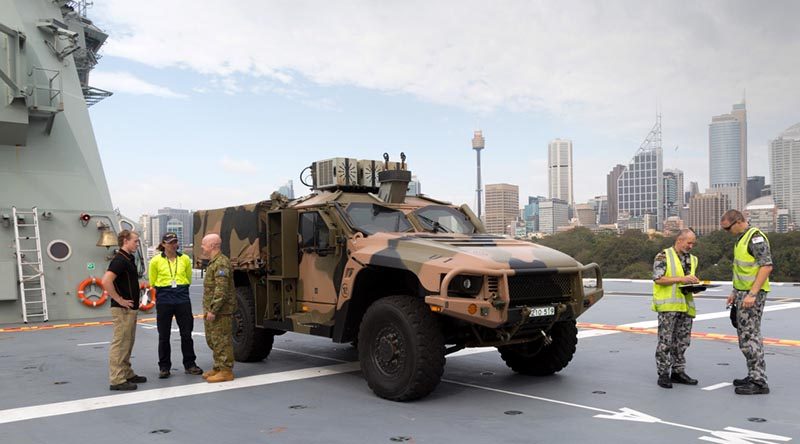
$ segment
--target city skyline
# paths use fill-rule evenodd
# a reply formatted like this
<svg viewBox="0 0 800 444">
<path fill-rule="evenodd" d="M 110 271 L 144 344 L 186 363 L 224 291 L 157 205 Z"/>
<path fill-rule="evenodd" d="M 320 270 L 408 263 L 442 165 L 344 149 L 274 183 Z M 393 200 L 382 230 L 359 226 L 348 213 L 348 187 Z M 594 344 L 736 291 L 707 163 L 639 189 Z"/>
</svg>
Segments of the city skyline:
<svg viewBox="0 0 800 444">
<path fill-rule="evenodd" d="M 121 0 L 96 1 L 88 16 L 110 36 L 89 84 L 115 93 L 89 109 L 114 204 L 129 216 L 147 211 L 149 198 L 163 188 L 172 190 L 160 205 L 199 209 L 260 201 L 316 160 L 342 156 L 378 160 L 385 151 L 395 158 L 405 151 L 412 171 L 425 185 L 427 194 L 456 203 L 475 205 L 474 179 L 465 184 L 464 173 L 473 170 L 475 155 L 464 135 L 481 128 L 486 139 L 482 169 L 484 183 L 517 182 L 522 195 L 546 194 L 546 143 L 557 136 L 574 141 L 574 198 L 577 203 L 604 193 L 606 172 L 628 160 L 657 113 L 663 116 L 664 167 L 684 170 L 686 181 L 698 181 L 702 190 L 708 188 L 708 121 L 726 110 L 747 91 L 749 174 L 768 176 L 767 142 L 800 119 L 800 90 L 795 86 L 800 59 L 774 56 L 800 50 L 800 33 L 791 21 L 800 11 L 797 2 L 778 2 L 766 7 L 742 1 L 727 2 L 725 8 L 701 2 L 607 4 L 603 2 L 515 3 L 498 8 L 477 2 L 438 2 L 421 15 L 416 5 L 357 2 L 346 5 L 320 4 L 311 15 L 301 2 L 231 4 L 223 8 L 212 2 L 176 0 L 151 8 Z M 209 46 L 197 44 L 196 28 L 212 29 L 225 27 Z M 130 177 L 129 155 L 140 157 L 143 173 Z M 464 24 L 483 16 L 482 26 L 464 33 Z M 296 195 L 308 193 L 298 185 Z"/>
</svg>

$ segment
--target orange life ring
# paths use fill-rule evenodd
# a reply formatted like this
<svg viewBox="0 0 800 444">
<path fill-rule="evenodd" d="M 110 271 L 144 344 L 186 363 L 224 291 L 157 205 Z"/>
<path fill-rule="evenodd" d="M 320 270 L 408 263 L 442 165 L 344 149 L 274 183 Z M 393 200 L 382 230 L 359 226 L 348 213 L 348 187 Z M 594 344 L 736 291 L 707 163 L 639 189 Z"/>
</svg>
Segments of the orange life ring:
<svg viewBox="0 0 800 444">
<path fill-rule="evenodd" d="M 82 303 L 90 307 L 96 307 L 104 304 L 108 298 L 108 293 L 103 286 L 101 281 L 95 277 L 89 277 L 80 283 L 78 287 L 78 297 Z M 102 291 L 101 296 L 97 300 L 91 299 L 85 295 L 85 288 L 90 285 L 95 285 L 99 287 Z"/>
<path fill-rule="evenodd" d="M 139 310 L 143 311 L 147 311 L 151 309 L 155 306 L 156 302 L 156 288 L 152 286 L 145 284 L 143 281 L 140 285 L 140 294 L 145 295 L 149 290 L 151 296 L 148 300 L 148 304 L 141 303 L 139 309 Z"/>
</svg>

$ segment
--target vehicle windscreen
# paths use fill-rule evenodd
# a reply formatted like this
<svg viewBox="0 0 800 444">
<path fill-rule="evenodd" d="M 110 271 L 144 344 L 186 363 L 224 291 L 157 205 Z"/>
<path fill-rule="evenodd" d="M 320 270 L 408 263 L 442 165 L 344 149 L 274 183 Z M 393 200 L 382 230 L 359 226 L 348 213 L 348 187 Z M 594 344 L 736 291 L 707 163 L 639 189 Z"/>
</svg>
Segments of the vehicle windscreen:
<svg viewBox="0 0 800 444">
<path fill-rule="evenodd" d="M 412 230 L 413 227 L 407 219 L 404 213 L 398 210 L 380 205 L 365 203 L 352 203 L 347 206 L 346 212 L 354 228 L 369 234 L 381 232 L 406 232 Z"/>
<path fill-rule="evenodd" d="M 466 234 L 471 234 L 476 232 L 476 228 L 463 213 L 451 207 L 440 205 L 430 205 L 414 211 L 413 213 L 417 218 L 426 230 L 429 230 L 435 233 L 440 232 Z"/>
</svg>

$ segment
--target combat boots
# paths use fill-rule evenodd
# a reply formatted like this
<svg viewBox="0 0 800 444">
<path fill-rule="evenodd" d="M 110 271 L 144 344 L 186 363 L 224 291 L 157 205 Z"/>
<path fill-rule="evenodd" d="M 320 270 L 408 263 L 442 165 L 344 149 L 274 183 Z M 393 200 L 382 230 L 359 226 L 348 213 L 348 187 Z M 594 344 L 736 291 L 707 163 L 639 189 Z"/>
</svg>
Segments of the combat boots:
<svg viewBox="0 0 800 444">
<path fill-rule="evenodd" d="M 205 380 L 210 383 L 214 383 L 230 381 L 234 380 L 234 375 L 231 369 L 224 369 L 219 371 L 212 376 L 210 376 Z"/>
<path fill-rule="evenodd" d="M 673 386 L 669 375 L 659 375 L 657 383 L 660 387 L 665 388 L 671 389 Z"/>
<path fill-rule="evenodd" d="M 689 377 L 685 372 L 673 372 L 670 378 L 672 382 L 683 384 L 692 385 L 697 385 L 699 380 Z"/>
<path fill-rule="evenodd" d="M 218 371 L 220 370 L 214 369 L 213 368 L 209 370 L 204 372 L 202 375 L 203 379 L 207 379 L 206 380 L 210 377 L 215 375 L 220 372 Z"/>
<path fill-rule="evenodd" d="M 741 395 L 747 395 L 768 394 L 771 392 L 766 382 L 759 383 L 751 380 L 748 384 L 741 386 L 735 388 L 735 393 Z"/>
</svg>

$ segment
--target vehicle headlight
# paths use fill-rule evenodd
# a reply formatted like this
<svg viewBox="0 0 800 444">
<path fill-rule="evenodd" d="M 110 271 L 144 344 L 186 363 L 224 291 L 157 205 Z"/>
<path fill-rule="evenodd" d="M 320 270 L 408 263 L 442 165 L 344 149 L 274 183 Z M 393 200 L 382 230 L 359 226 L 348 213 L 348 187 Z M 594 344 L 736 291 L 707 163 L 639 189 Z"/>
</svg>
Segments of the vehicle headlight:
<svg viewBox="0 0 800 444">
<path fill-rule="evenodd" d="M 448 289 L 448 293 L 451 293 L 455 296 L 473 296 L 481 292 L 484 277 L 480 276 L 460 275 L 453 278 L 450 283 Z"/>
</svg>

